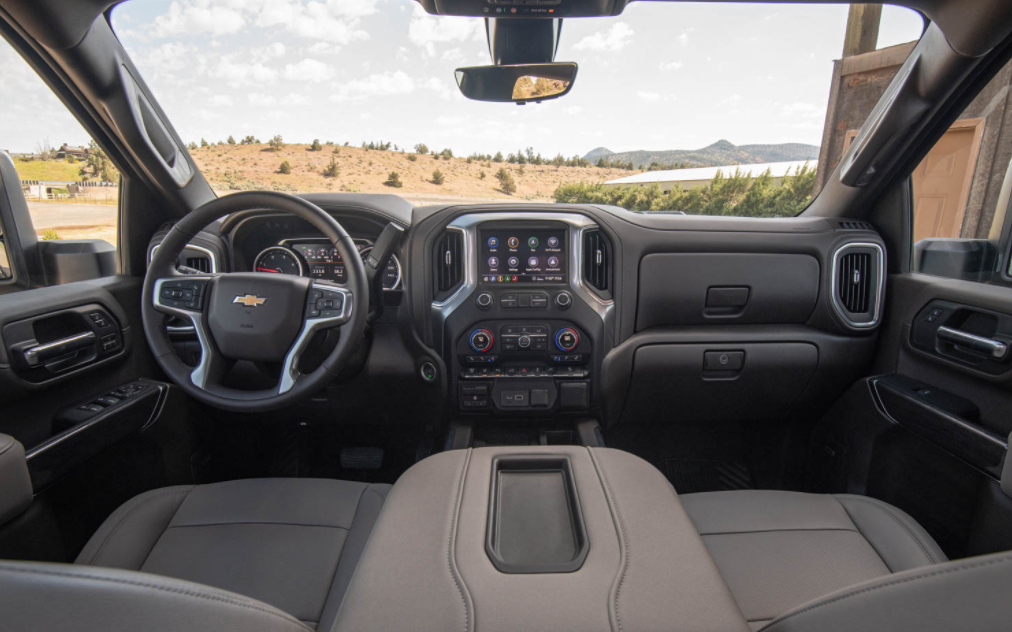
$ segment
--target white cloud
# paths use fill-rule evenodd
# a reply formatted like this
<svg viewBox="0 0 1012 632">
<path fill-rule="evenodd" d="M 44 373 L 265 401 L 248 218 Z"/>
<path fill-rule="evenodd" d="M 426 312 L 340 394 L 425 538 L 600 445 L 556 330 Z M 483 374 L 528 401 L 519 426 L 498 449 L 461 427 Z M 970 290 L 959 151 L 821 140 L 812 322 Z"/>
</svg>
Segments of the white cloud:
<svg viewBox="0 0 1012 632">
<path fill-rule="evenodd" d="M 153 34 L 157 37 L 176 35 L 187 35 L 199 33 L 208 33 L 214 35 L 222 35 L 236 33 L 244 26 L 246 22 L 240 10 L 226 6 L 216 5 L 206 1 L 190 1 L 184 2 L 172 1 L 166 13 L 155 18 L 153 26 Z"/>
<path fill-rule="evenodd" d="M 229 107 L 233 105 L 233 102 L 231 97 L 227 95 L 222 95 L 218 94 L 220 95 L 215 95 L 211 98 L 210 102 L 212 105 Z"/>
<path fill-rule="evenodd" d="M 288 95 L 283 99 L 283 103 L 287 105 L 307 105 L 311 103 L 310 99 L 304 95 L 295 93 L 293 93 Z"/>
<path fill-rule="evenodd" d="M 451 99 L 457 92 L 454 86 L 451 86 L 448 82 L 436 77 L 431 77 L 422 84 L 422 87 L 436 93 L 441 99 Z"/>
<path fill-rule="evenodd" d="M 687 32 L 682 32 L 677 39 L 679 43 L 684 47 L 688 46 L 689 41 L 689 37 Z"/>
<path fill-rule="evenodd" d="M 457 116 L 438 116 L 435 120 L 436 123 L 441 126 L 452 127 L 462 127 L 466 121 L 465 117 Z"/>
<path fill-rule="evenodd" d="M 343 47 L 329 42 L 317 42 L 308 47 L 308 52 L 311 54 L 320 56 L 327 55 L 334 55 L 339 53 Z"/>
<path fill-rule="evenodd" d="M 572 106 L 565 108 L 565 113 L 569 115 L 576 115 L 582 113 L 585 109 L 581 106 Z"/>
<path fill-rule="evenodd" d="M 248 104 L 255 106 L 269 106 L 277 104 L 277 98 L 273 95 L 258 93 L 251 93 L 247 95 Z"/>
<path fill-rule="evenodd" d="M 464 57 L 463 53 L 461 49 L 457 47 L 446 50 L 443 52 L 440 58 L 441 60 L 451 62 L 458 62 L 462 61 Z"/>
<path fill-rule="evenodd" d="M 682 68 L 684 64 L 678 61 L 674 61 L 665 63 L 663 61 L 659 66 L 660 70 L 665 71 L 670 71 L 678 70 Z"/>
<path fill-rule="evenodd" d="M 417 4 L 413 11 L 408 30 L 408 37 L 411 42 L 425 50 L 427 56 L 436 56 L 435 43 L 458 43 L 472 41 L 484 41 L 485 33 L 483 21 L 471 18 L 450 16 L 432 16 L 428 14 Z"/>
<path fill-rule="evenodd" d="M 261 63 L 249 63 L 234 61 L 230 56 L 221 58 L 209 71 L 210 76 L 224 81 L 230 86 L 253 85 L 260 85 L 275 81 L 278 77 L 278 71 Z"/>
<path fill-rule="evenodd" d="M 653 102 L 659 101 L 663 97 L 659 94 L 654 92 L 644 91 L 637 91 L 637 96 L 644 101 Z"/>
<path fill-rule="evenodd" d="M 285 78 L 290 80 L 303 82 L 320 83 L 329 80 L 333 75 L 334 71 L 330 66 L 312 58 L 307 58 L 297 63 L 286 65 L 284 73 Z"/>
<path fill-rule="evenodd" d="M 338 102 L 353 99 L 358 99 L 377 96 L 387 96 L 412 93 L 416 87 L 412 78 L 403 71 L 397 71 L 371 75 L 363 79 L 351 80 L 341 85 L 337 94 L 331 96 L 331 101 Z"/>
<path fill-rule="evenodd" d="M 573 47 L 578 50 L 603 51 L 612 52 L 620 50 L 626 46 L 631 42 L 634 31 L 626 22 L 618 22 L 605 32 L 599 32 L 584 38 Z"/>
<path fill-rule="evenodd" d="M 739 102 L 743 98 L 739 94 L 735 93 L 726 98 L 719 101 L 717 105 L 728 105 L 733 104 Z"/>
<path fill-rule="evenodd" d="M 794 102 L 784 106 L 782 112 L 784 116 L 794 117 L 821 118 L 825 116 L 826 107 L 804 102 Z"/>
</svg>

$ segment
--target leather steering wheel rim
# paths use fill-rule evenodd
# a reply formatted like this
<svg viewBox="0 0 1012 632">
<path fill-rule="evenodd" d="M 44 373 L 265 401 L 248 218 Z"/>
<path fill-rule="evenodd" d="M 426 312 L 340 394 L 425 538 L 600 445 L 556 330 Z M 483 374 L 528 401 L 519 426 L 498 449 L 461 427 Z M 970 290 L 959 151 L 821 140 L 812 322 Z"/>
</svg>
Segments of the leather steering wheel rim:
<svg viewBox="0 0 1012 632">
<path fill-rule="evenodd" d="M 213 407 L 236 412 L 259 412 L 277 409 L 297 402 L 311 395 L 333 379 L 355 351 L 364 334 L 369 306 L 369 290 L 365 268 L 353 240 L 335 219 L 317 206 L 301 198 L 278 192 L 254 191 L 237 193 L 212 200 L 191 212 L 174 225 L 153 253 L 144 281 L 142 299 L 142 321 L 146 337 L 157 362 L 171 380 L 190 396 Z M 193 322 L 202 346 L 201 367 L 226 361 L 220 354 L 211 334 L 208 320 L 214 302 L 210 299 L 219 278 L 231 276 L 227 273 L 212 275 L 182 275 L 175 269 L 179 255 L 190 241 L 204 228 L 221 217 L 245 210 L 266 210 L 287 212 L 308 222 L 322 233 L 336 248 L 345 266 L 345 282 L 343 287 L 308 281 L 299 284 L 307 292 L 323 290 L 329 295 L 339 291 L 344 298 L 340 319 L 330 319 L 324 327 L 340 326 L 341 334 L 335 347 L 318 368 L 305 375 L 298 374 L 297 367 L 301 351 L 297 346 L 307 344 L 321 321 L 308 319 L 307 299 L 280 306 L 289 310 L 297 310 L 302 323 L 301 332 L 286 357 L 285 368 L 294 374 L 287 382 L 284 373 L 277 389 L 250 391 L 229 388 L 202 378 L 217 369 L 201 370 L 201 380 L 196 379 L 197 370 L 183 362 L 175 353 L 165 325 L 166 315 L 183 315 Z M 186 312 L 167 308 L 155 293 L 167 281 L 207 281 L 207 296 L 200 311 Z M 247 273 L 233 273 L 232 276 L 243 276 Z"/>
</svg>

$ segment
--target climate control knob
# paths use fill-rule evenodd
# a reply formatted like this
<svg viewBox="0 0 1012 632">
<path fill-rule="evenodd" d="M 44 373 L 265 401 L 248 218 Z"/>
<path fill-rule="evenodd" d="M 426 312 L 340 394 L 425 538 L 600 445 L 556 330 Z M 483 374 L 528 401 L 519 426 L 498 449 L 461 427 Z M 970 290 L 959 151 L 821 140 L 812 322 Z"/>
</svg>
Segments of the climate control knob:
<svg viewBox="0 0 1012 632">
<path fill-rule="evenodd" d="M 557 332 L 555 338 L 555 343 L 559 350 L 568 352 L 574 349 L 579 344 L 579 337 L 576 331 L 571 328 L 565 328 Z"/>
<path fill-rule="evenodd" d="M 484 353 L 491 349 L 493 342 L 493 335 L 486 329 L 476 329 L 470 334 L 469 343 L 473 350 L 480 353 Z"/>
</svg>

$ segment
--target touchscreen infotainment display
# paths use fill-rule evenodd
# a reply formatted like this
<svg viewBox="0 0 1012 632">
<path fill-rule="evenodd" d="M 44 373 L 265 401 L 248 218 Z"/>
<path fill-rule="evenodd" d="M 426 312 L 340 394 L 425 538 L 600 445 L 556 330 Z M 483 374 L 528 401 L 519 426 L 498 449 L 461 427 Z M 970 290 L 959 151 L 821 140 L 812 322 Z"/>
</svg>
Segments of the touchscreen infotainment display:
<svg viewBox="0 0 1012 632">
<path fill-rule="evenodd" d="M 508 228 L 504 229 L 484 229 L 479 232 L 479 269 L 482 283 L 560 283 L 565 281 L 566 261 L 566 229 L 529 229 Z"/>
</svg>

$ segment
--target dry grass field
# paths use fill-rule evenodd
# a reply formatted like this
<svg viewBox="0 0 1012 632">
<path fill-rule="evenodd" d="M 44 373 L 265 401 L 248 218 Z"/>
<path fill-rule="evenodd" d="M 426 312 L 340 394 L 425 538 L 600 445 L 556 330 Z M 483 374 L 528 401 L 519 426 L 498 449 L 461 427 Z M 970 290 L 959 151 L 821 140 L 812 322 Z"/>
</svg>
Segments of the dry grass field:
<svg viewBox="0 0 1012 632">
<path fill-rule="evenodd" d="M 549 201 L 559 183 L 575 181 L 598 182 L 631 175 L 631 171 L 591 167 L 557 167 L 550 165 L 521 165 L 473 161 L 469 164 L 466 158 L 436 159 L 432 154 L 424 155 L 391 151 L 368 150 L 357 147 L 323 145 L 321 151 L 311 151 L 305 144 L 290 144 L 275 152 L 264 144 L 254 145 L 213 145 L 190 150 L 191 154 L 205 176 L 219 195 L 242 189 L 273 189 L 294 192 L 339 192 L 392 193 L 408 198 L 415 194 L 424 199 L 431 196 L 536 201 Z M 517 192 L 509 197 L 499 187 L 495 174 L 502 167 L 510 171 L 517 185 Z M 404 187 L 396 188 L 384 185 L 391 171 L 397 172 Z M 329 178 L 322 175 L 332 159 L 338 164 L 338 175 Z M 432 182 L 432 174 L 437 168 L 445 175 L 445 181 L 441 186 Z M 286 160 L 291 168 L 291 174 L 279 173 L 280 164 Z"/>
</svg>

